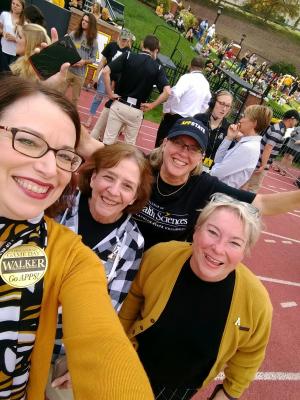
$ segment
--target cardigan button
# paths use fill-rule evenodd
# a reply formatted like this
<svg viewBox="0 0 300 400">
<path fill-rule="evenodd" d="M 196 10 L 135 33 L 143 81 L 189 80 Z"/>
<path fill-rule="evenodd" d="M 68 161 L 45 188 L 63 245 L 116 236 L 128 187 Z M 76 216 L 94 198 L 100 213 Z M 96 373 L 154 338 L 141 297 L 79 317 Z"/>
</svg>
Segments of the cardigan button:
<svg viewBox="0 0 300 400">
<path fill-rule="evenodd" d="M 155 323 L 155 321 L 153 318 L 151 319 L 150 320 L 151 323 Z"/>
<path fill-rule="evenodd" d="M 141 324 L 140 329 L 143 330 L 143 326 Z"/>
</svg>

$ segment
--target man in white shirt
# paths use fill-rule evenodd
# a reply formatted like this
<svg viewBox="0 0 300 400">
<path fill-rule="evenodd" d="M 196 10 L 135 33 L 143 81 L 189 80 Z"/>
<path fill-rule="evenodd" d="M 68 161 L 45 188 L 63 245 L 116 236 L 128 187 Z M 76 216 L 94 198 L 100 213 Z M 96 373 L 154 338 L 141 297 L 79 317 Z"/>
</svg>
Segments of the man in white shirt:
<svg viewBox="0 0 300 400">
<path fill-rule="evenodd" d="M 259 158 L 260 152 L 261 135 L 270 124 L 272 116 L 272 110 L 268 107 L 260 105 L 253 105 L 246 108 L 245 113 L 237 125 L 232 124 L 228 129 L 227 135 L 217 150 L 214 161 L 215 163 L 211 170 L 211 175 L 218 177 L 224 183 L 235 188 L 241 188 L 248 180 L 255 169 Z M 233 140 L 238 140 L 234 147 L 230 148 L 232 144 Z"/>
<path fill-rule="evenodd" d="M 164 138 L 167 136 L 170 129 L 177 120 L 181 118 L 191 117 L 196 114 L 205 112 L 207 110 L 209 101 L 211 98 L 211 94 L 208 82 L 202 72 L 202 71 L 205 66 L 205 60 L 200 55 L 192 59 L 190 68 L 190 72 L 181 76 L 176 85 L 171 90 L 171 94 L 166 102 L 164 103 L 163 108 L 164 115 L 157 132 L 157 136 L 155 144 L 155 148 L 159 146 Z"/>
</svg>

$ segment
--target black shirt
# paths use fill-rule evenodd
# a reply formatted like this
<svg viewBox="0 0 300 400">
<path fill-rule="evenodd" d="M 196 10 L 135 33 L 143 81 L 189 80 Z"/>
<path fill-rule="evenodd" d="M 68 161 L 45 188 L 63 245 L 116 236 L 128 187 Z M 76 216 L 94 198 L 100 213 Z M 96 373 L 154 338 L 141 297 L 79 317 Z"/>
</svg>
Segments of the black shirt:
<svg viewBox="0 0 300 400">
<path fill-rule="evenodd" d="M 107 44 L 101 53 L 106 59 L 107 64 L 111 63 L 114 60 L 124 53 L 130 51 L 130 47 L 120 48 L 117 42 L 110 42 L 112 43 Z M 118 80 L 120 76 L 119 74 L 114 74 L 112 73 L 110 77 L 111 81 L 118 81 Z"/>
<path fill-rule="evenodd" d="M 118 227 L 124 222 L 127 217 L 126 213 L 119 219 L 113 223 L 104 224 L 96 221 L 92 216 L 89 209 L 88 197 L 83 194 L 81 194 L 79 202 L 78 215 L 78 234 L 82 236 L 82 242 L 89 247 L 93 249 L 94 245 L 95 246 L 110 234 L 114 229 Z M 105 256 L 103 259 L 106 260 Z"/>
<path fill-rule="evenodd" d="M 154 325 L 135 337 L 139 342 L 138 352 L 139 356 L 152 384 L 163 384 L 169 387 L 179 388 L 183 386 L 196 388 L 200 386 L 208 375 L 216 360 L 219 348 L 230 307 L 235 281 L 235 272 L 230 273 L 225 279 L 219 282 L 205 282 L 196 276 L 190 267 L 190 260 L 187 260 L 178 277 L 173 290 L 166 306 L 159 318 Z"/>
<path fill-rule="evenodd" d="M 108 65 L 112 73 L 116 74 L 120 73 L 121 75 L 116 88 L 115 92 L 123 98 L 131 97 L 136 99 L 140 102 L 145 102 L 151 94 L 154 85 L 156 85 L 159 91 L 162 92 L 165 86 L 169 85 L 168 81 L 163 68 L 155 59 L 154 61 L 149 53 L 143 52 L 136 54 L 126 52 Z"/>
<path fill-rule="evenodd" d="M 204 172 L 199 175 L 191 176 L 185 185 L 181 185 L 181 189 L 177 186 L 168 185 L 162 181 L 159 176 L 158 182 L 159 192 L 157 187 L 156 176 L 152 189 L 151 198 L 141 212 L 133 216 L 145 240 L 145 250 L 155 244 L 172 240 L 176 240 L 183 241 L 192 239 L 193 230 L 200 211 L 207 203 L 212 194 L 218 192 L 224 193 L 245 202 L 250 203 L 255 199 L 256 194 L 233 188 L 221 182 L 215 177 Z M 171 193 L 175 193 L 168 196 L 164 196 Z"/>
<path fill-rule="evenodd" d="M 217 150 L 223 140 L 227 134 L 227 132 L 229 125 L 228 121 L 224 118 L 220 126 L 214 129 L 211 128 L 210 123 L 210 113 L 204 113 L 200 114 L 195 114 L 194 118 L 199 120 L 200 121 L 208 128 L 209 134 L 209 138 L 207 148 L 205 153 L 205 157 L 207 157 L 213 160 L 215 156 Z"/>
</svg>

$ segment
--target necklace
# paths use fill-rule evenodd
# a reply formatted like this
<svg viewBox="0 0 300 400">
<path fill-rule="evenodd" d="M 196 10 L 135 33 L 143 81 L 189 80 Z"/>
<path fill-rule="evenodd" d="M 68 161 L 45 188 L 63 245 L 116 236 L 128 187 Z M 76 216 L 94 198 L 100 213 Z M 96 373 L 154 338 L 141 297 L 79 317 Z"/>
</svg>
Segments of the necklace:
<svg viewBox="0 0 300 400">
<path fill-rule="evenodd" d="M 159 175 L 158 173 L 156 180 L 156 187 L 158 192 L 161 196 L 166 197 L 173 195 L 180 191 L 186 184 L 189 181 L 187 180 L 183 185 L 182 184 L 179 188 L 172 192 L 168 194 L 163 194 L 160 190 L 158 185 Z"/>
</svg>

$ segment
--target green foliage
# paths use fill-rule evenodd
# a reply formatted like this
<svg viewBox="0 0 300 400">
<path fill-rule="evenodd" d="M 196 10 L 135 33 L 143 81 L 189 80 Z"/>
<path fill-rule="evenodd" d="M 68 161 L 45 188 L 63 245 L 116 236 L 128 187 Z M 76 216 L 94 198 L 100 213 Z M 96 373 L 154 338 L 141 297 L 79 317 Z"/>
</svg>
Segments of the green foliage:
<svg viewBox="0 0 300 400">
<path fill-rule="evenodd" d="M 289 64 L 283 61 L 279 62 L 278 62 L 271 65 L 270 69 L 275 72 L 279 74 L 284 74 L 282 75 L 289 74 L 295 76 L 297 75 L 296 71 L 296 67 L 292 64 Z"/>
<path fill-rule="evenodd" d="M 277 21 L 281 18 L 287 17 L 294 17 L 300 15 L 300 0 L 247 0 L 246 4 L 244 5 L 244 9 L 260 16 L 264 18 L 264 21 L 267 21 L 271 19 Z"/>
<path fill-rule="evenodd" d="M 185 9 L 181 11 L 180 14 L 182 17 L 184 22 L 184 26 L 187 31 L 190 27 L 197 27 L 198 23 L 198 20 L 195 15 L 194 15 L 190 12 L 187 10 Z"/>
</svg>

